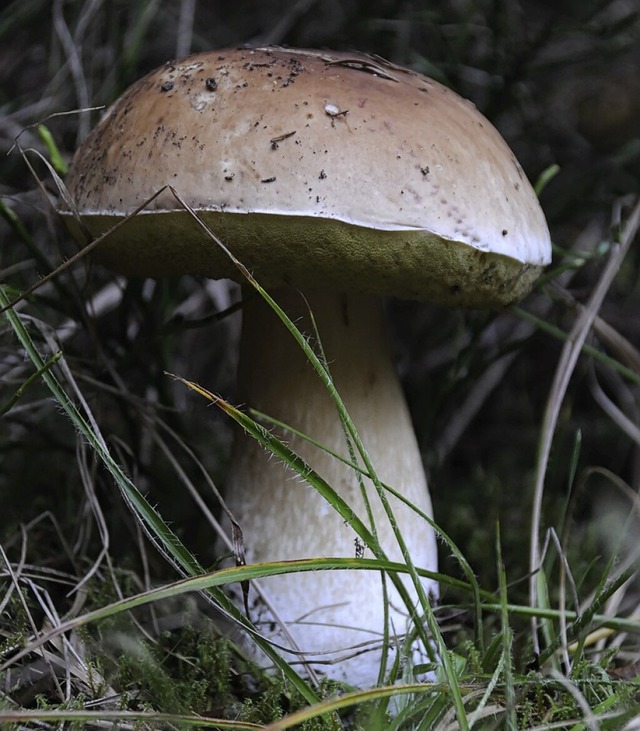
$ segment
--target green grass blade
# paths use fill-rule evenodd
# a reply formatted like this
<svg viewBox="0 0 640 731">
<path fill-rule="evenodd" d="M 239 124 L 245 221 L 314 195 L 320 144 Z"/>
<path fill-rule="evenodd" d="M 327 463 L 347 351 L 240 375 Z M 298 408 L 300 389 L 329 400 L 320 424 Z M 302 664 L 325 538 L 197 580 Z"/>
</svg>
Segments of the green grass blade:
<svg viewBox="0 0 640 731">
<path fill-rule="evenodd" d="M 336 407 L 343 424 L 347 430 L 362 460 L 369 478 L 375 487 L 403 557 L 409 569 L 409 574 L 422 608 L 422 617 L 417 616 L 412 602 L 406 600 L 407 595 L 400 581 L 395 585 L 413 619 L 425 649 L 429 650 L 431 644 L 421 622 L 425 622 L 436 645 L 437 653 L 450 686 L 460 728 L 464 731 L 468 728 L 463 700 L 459 690 L 455 671 L 449 660 L 447 647 L 439 627 L 428 597 L 418 575 L 401 532 L 397 524 L 383 487 L 376 473 L 370 457 L 326 368 L 296 326 L 268 293 L 260 285 L 246 268 L 217 237 L 198 215 L 184 200 L 174 188 L 169 186 L 176 199 L 214 243 L 221 248 L 241 273 L 245 279 L 269 305 L 291 334 L 322 381 Z"/>
<path fill-rule="evenodd" d="M 140 522 L 151 541 L 179 572 L 188 576 L 196 576 L 205 573 L 204 569 L 127 476 L 111 455 L 103 438 L 91 424 L 84 418 L 52 372 L 46 368 L 46 364 L 21 319 L 11 308 L 4 313 L 24 349 L 53 395 L 79 433 L 85 438 L 118 486 L 124 499 Z M 309 686 L 280 656 L 267 641 L 255 634 L 256 641 L 265 654 L 274 662 L 307 701 L 313 702 L 318 699 Z M 222 591 L 209 590 L 211 597 L 221 610 L 245 627 L 252 629 L 248 621 Z M 0 286 L 0 305 L 6 306 L 10 303 L 4 289 Z"/>
</svg>

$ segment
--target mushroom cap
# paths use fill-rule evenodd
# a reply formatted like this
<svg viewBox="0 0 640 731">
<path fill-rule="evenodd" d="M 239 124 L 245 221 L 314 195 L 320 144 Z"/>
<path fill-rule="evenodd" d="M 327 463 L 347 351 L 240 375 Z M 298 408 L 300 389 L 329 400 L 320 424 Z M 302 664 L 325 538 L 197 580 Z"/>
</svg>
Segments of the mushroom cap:
<svg viewBox="0 0 640 731">
<path fill-rule="evenodd" d="M 310 286 L 432 300 L 469 306 L 496 306 L 514 301 L 526 294 L 550 258 L 550 236 L 540 205 L 518 162 L 495 128 L 468 102 L 431 78 L 362 54 L 272 48 L 209 51 L 165 64 L 130 87 L 111 107 L 74 156 L 66 183 L 73 205 L 61 211 L 78 240 L 83 240 L 81 221 L 94 237 L 102 234 L 157 194 L 143 209 L 103 240 L 95 251 L 103 263 L 125 274 L 151 276 L 183 274 L 242 278 L 224 251 L 201 230 L 169 186 L 194 210 L 264 286 Z"/>
</svg>

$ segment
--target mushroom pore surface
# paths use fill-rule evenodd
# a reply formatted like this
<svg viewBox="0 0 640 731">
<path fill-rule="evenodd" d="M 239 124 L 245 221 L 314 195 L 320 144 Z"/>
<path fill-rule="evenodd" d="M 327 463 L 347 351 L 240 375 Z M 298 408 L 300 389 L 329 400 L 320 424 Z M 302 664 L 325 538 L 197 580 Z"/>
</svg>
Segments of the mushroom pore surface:
<svg viewBox="0 0 640 731">
<path fill-rule="evenodd" d="M 319 280 L 338 291 L 366 292 L 473 306 L 499 306 L 518 299 L 527 292 L 550 257 L 547 226 L 534 193 L 516 159 L 493 126 L 469 102 L 425 76 L 361 54 L 266 48 L 213 51 L 167 63 L 132 86 L 109 110 L 76 153 L 67 181 L 70 196 L 91 236 L 101 235 L 156 194 L 146 208 L 102 242 L 95 253 L 107 265 L 126 274 L 152 276 L 181 273 L 238 278 L 238 272 L 222 251 L 199 228 L 168 186 L 211 227 L 264 286 L 317 286 Z M 71 209 L 62 211 L 78 239 L 83 235 Z"/>
</svg>

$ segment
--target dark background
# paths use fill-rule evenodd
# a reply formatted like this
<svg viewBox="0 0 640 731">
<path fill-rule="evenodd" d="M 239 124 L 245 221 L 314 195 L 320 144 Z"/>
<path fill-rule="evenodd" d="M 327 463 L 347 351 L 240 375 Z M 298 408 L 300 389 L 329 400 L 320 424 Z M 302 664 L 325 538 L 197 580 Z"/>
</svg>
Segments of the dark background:
<svg viewBox="0 0 640 731">
<path fill-rule="evenodd" d="M 88 109 L 109 104 L 133 81 L 177 54 L 242 44 L 275 44 L 367 51 L 431 75 L 473 101 L 505 136 L 533 182 L 554 164 L 560 167 L 541 197 L 556 247 L 550 277 L 578 302 L 585 302 L 602 269 L 606 241 L 640 187 L 640 7 L 637 1 L 452 0 L 439 2 L 365 0 L 203 1 L 17 0 L 0 12 L 0 194 L 25 227 L 34 245 L 12 225 L 0 219 L 0 268 L 2 279 L 20 292 L 57 266 L 76 249 L 55 215 L 56 190 L 46 169 L 32 152 L 26 156 L 44 182 L 40 190 L 17 148 L 45 150 L 33 124 L 46 122 L 67 162 L 101 112 Z M 458 543 L 488 589 L 495 586 L 494 530 L 499 520 L 510 579 L 526 576 L 532 481 L 542 416 L 562 342 L 535 328 L 526 328 L 517 313 L 450 312 L 433 305 L 395 301 L 388 306 L 399 367 L 428 469 L 437 518 Z M 153 438 L 163 423 L 175 430 L 215 479 L 223 484 L 231 431 L 223 417 L 167 380 L 163 370 L 184 374 L 233 400 L 238 314 L 211 322 L 212 315 L 236 299 L 235 289 L 196 281 L 126 282 L 122 300 L 109 312 L 92 316 L 85 303 L 114 277 L 83 260 L 34 295 L 24 310 L 55 328 L 70 319 L 79 327 L 64 343 L 65 354 L 108 441 L 137 483 L 207 563 L 212 561 L 210 532 Z M 77 519 L 92 512 L 80 474 L 76 436 L 43 390 L 34 386 L 0 424 L 0 536 L 10 551 L 17 550 L 20 525 L 52 511 L 61 529 L 42 519 L 29 546 L 30 558 L 61 566 L 69 563 L 60 536 L 89 558 L 99 551 L 99 530 Z M 570 486 L 578 484 L 568 547 L 580 567 L 607 548 L 603 530 L 594 528 L 595 518 L 616 513 L 621 496 L 608 479 L 586 475 L 589 467 L 604 467 L 635 489 L 639 476 L 638 447 L 594 401 L 594 367 L 588 358 L 579 364 L 561 413 L 546 486 L 544 526 L 562 532 Z M 638 246 L 630 253 L 602 309 L 601 316 L 630 343 L 639 343 Z M 110 553 L 139 571 L 140 551 L 132 521 L 107 479 L 95 469 L 96 493 L 111 533 Z M 546 281 L 523 306 L 566 332 L 575 318 L 575 305 Z M 1 330 L 2 399 L 8 399 L 29 373 L 9 332 Z M 607 368 L 596 374 L 609 395 L 637 424 L 639 387 Z M 175 440 L 171 448 L 198 485 L 203 477 Z M 164 572 L 159 558 L 151 554 L 151 574 Z M 185 321 L 175 315 L 191 301 Z M 458 571 L 443 556 L 444 570 Z M 571 248 L 581 256 L 566 259 Z"/>
</svg>

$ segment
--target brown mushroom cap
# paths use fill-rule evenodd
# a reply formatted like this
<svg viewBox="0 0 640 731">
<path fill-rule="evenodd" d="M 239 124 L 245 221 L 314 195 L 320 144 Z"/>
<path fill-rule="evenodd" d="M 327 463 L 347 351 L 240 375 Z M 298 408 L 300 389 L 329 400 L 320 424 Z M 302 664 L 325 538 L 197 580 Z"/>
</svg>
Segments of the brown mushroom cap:
<svg viewBox="0 0 640 731">
<path fill-rule="evenodd" d="M 197 54 L 155 70 L 127 90 L 76 152 L 66 183 L 79 214 L 93 236 L 100 235 L 165 187 L 145 210 L 101 243 L 98 252 L 102 262 L 126 274 L 152 276 L 187 273 L 215 277 L 239 275 L 227 257 L 198 227 L 166 186 L 173 186 L 265 286 L 289 284 L 434 300 L 470 306 L 492 306 L 511 302 L 525 295 L 550 257 L 549 233 L 539 203 L 515 157 L 493 126 L 468 102 L 441 85 L 417 73 L 360 54 L 267 48 L 226 50 Z M 79 226 L 70 211 L 63 212 L 72 230 L 81 239 Z"/>
</svg>

